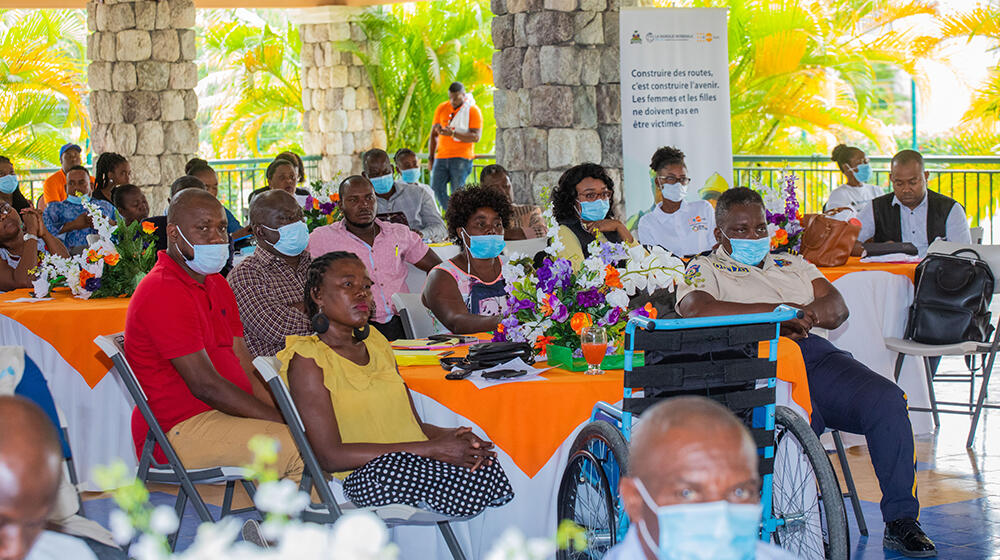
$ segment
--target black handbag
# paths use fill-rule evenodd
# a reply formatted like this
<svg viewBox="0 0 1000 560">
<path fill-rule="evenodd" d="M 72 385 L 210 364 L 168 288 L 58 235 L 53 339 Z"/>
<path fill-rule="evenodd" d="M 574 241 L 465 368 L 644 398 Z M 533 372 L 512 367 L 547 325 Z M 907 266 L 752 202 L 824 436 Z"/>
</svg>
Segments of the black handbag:
<svg viewBox="0 0 1000 560">
<path fill-rule="evenodd" d="M 521 342 L 492 342 L 490 343 L 482 343 L 471 346 L 468 353 L 467 360 L 472 369 L 484 369 L 508 362 L 519 357 L 526 363 L 533 364 L 534 360 L 532 349 L 529 344 Z"/>
<path fill-rule="evenodd" d="M 994 290 L 994 277 L 988 264 L 973 249 L 961 249 L 949 255 L 941 254 L 930 254 L 916 267 L 914 280 L 916 287 L 914 301 L 909 310 L 906 337 L 917 342 L 928 344 L 949 344 L 967 341 L 987 342 L 992 334 L 989 307 Z"/>
</svg>

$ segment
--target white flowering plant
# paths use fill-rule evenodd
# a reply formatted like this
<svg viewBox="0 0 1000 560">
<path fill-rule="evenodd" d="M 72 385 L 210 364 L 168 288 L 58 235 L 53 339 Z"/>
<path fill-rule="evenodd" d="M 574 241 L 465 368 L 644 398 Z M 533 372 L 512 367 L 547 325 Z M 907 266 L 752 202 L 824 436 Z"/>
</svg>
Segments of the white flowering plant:
<svg viewBox="0 0 1000 560">
<path fill-rule="evenodd" d="M 134 292 L 139 282 L 154 265 L 156 256 L 155 224 L 147 221 L 125 224 L 118 214 L 116 223 L 112 223 L 92 201 L 84 200 L 83 205 L 91 218 L 97 237 L 81 254 L 66 258 L 52 254 L 45 254 L 33 272 L 34 278 L 32 285 L 35 298 L 46 297 L 54 287 L 67 286 L 73 295 L 81 299 L 128 296 Z"/>
<path fill-rule="evenodd" d="M 255 461 L 246 467 L 259 484 L 254 500 L 256 507 L 266 516 L 260 532 L 269 544 L 264 548 L 248 542 L 236 542 L 244 521 L 231 516 L 216 523 L 204 523 L 199 526 L 194 542 L 182 552 L 171 553 L 167 538 L 179 529 L 179 521 L 172 507 L 150 505 L 148 492 L 141 482 L 129 476 L 123 462 L 95 470 L 96 479 L 104 488 L 116 488 L 112 494 L 119 509 L 110 514 L 110 528 L 114 539 L 123 546 L 130 545 L 129 556 L 138 560 L 394 560 L 398 554 L 398 547 L 389 541 L 389 532 L 383 521 L 369 511 L 357 510 L 346 513 L 330 526 L 300 521 L 295 518 L 308 506 L 310 499 L 291 479 L 279 480 L 271 466 L 277 458 L 277 440 L 257 435 L 248 444 Z M 577 526 L 560 526 L 556 539 L 526 539 L 518 529 L 508 529 L 487 555 L 486 560 L 541 560 L 553 556 L 557 542 L 563 543 L 583 533 Z"/>
<path fill-rule="evenodd" d="M 545 251 L 547 255 L 537 267 L 530 256 L 513 254 L 502 270 L 508 297 L 507 308 L 494 334 L 494 341 L 529 342 L 540 352 L 544 352 L 547 345 L 552 344 L 576 350 L 580 348 L 580 331 L 595 324 L 606 329 L 609 341 L 608 354 L 622 349 L 624 330 L 630 314 L 656 318 L 656 310 L 649 302 L 642 308 L 629 311 L 629 298 L 640 292 L 651 293 L 660 289 L 673 290 L 676 282 L 684 280 L 684 263 L 661 247 L 629 246 L 625 244 L 595 241 L 588 246 L 589 255 L 576 270 L 570 260 L 557 257 L 562 247 L 558 237 L 558 227 L 549 208 L 543 214 L 549 224 L 549 244 Z"/>
</svg>

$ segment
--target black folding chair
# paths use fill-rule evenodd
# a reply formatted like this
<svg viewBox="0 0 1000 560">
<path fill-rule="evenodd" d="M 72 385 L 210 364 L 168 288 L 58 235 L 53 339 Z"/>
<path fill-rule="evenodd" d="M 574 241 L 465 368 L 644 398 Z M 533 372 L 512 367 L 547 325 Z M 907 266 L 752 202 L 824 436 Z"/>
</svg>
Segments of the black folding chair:
<svg viewBox="0 0 1000 560">
<path fill-rule="evenodd" d="M 330 476 L 322 469 L 306 436 L 304 424 L 286 385 L 278 373 L 281 364 L 275 357 L 257 357 L 253 363 L 270 387 L 305 465 L 300 490 L 310 494 L 314 487 L 321 501 L 312 503 L 302 514 L 302 520 L 320 523 L 334 523 L 342 514 L 345 509 L 360 509 L 372 512 L 390 526 L 405 525 L 437 525 L 449 549 L 454 560 L 465 560 L 465 556 L 450 525 L 450 521 L 460 521 L 468 519 L 445 516 L 435 512 L 401 504 L 359 508 L 350 502 L 338 503 L 327 481 Z"/>
<path fill-rule="evenodd" d="M 216 522 L 194 484 L 226 484 L 221 516 L 257 511 L 253 506 L 236 510 L 231 509 L 235 483 L 240 482 L 252 501 L 256 489 L 245 468 L 233 466 L 220 466 L 198 469 L 186 469 L 153 414 L 146 396 L 124 354 L 124 337 L 122 332 L 114 335 L 99 336 L 93 341 L 113 362 L 114 370 L 125 386 L 149 428 L 139 459 L 137 478 L 145 483 L 159 483 L 179 485 L 175 508 L 178 518 L 182 519 L 185 508 L 189 499 L 202 522 Z M 158 463 L 154 457 L 154 448 L 157 443 L 168 460 L 166 464 Z M 172 551 L 175 546 L 180 527 L 168 540 Z"/>
</svg>

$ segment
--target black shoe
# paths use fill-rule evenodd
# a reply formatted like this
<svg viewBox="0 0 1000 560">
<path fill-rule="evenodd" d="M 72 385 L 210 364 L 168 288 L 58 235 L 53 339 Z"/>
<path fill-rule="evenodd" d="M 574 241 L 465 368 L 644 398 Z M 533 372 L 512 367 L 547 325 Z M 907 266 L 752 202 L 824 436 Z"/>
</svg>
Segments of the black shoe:
<svg viewBox="0 0 1000 560">
<path fill-rule="evenodd" d="M 893 521 L 886 524 L 883 540 L 884 549 L 897 551 L 907 557 L 922 558 L 938 556 L 933 541 L 927 537 L 916 519 L 906 518 Z"/>
</svg>

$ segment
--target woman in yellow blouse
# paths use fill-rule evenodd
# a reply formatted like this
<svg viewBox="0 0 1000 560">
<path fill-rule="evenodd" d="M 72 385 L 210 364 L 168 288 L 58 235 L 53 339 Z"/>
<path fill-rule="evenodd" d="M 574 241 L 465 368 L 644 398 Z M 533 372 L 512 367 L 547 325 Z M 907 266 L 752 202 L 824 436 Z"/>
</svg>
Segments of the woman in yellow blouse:
<svg viewBox="0 0 1000 560">
<path fill-rule="evenodd" d="M 508 479 L 495 458 L 493 444 L 474 435 L 469 427 L 443 428 L 420 422 L 405 384 L 398 372 L 389 342 L 376 330 L 368 328 L 368 320 L 373 304 L 371 280 L 363 263 L 352 252 L 330 252 L 314 260 L 308 269 L 305 287 L 305 310 L 312 319 L 315 335 L 287 337 L 286 348 L 279 353 L 283 376 L 305 424 L 306 433 L 322 467 L 344 481 L 344 493 L 356 506 L 365 507 L 398 503 L 429 508 L 442 514 L 461 517 L 476 515 L 486 507 L 502 505 L 514 497 Z"/>
<path fill-rule="evenodd" d="M 614 182 L 602 166 L 592 163 L 583 163 L 566 170 L 560 177 L 551 197 L 554 218 L 559 224 L 557 235 L 562 247 L 557 256 L 570 260 L 576 269 L 589 256 L 588 245 L 595 240 L 633 244 L 634 240 L 627 227 L 616 218 L 612 209 Z"/>
</svg>

